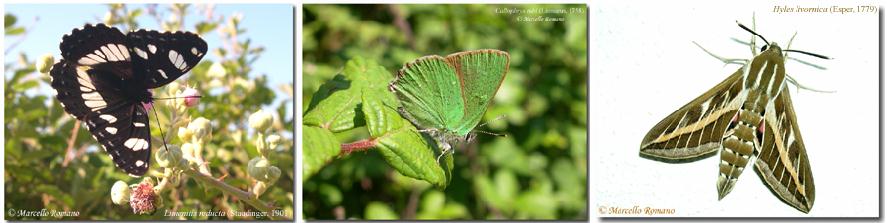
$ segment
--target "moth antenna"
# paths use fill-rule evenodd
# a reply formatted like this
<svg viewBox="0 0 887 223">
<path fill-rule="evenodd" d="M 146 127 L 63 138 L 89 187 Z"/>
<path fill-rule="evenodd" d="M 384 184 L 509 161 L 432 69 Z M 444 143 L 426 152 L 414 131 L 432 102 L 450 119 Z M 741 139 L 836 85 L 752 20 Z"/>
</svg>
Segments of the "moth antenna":
<svg viewBox="0 0 887 223">
<path fill-rule="evenodd" d="M 769 47 L 769 41 L 768 41 L 761 35 L 755 32 L 737 21 L 735 22 L 743 29 L 751 33 L 756 36 L 760 37 Z"/>
<path fill-rule="evenodd" d="M 169 151 L 167 146 L 165 142 L 165 135 L 160 124 L 159 123 L 159 117 L 157 113 L 155 108 L 151 107 L 153 108 L 151 109 L 155 115 L 155 119 L 156 119 L 158 123 L 157 126 L 159 129 L 160 130 L 162 143 L 166 151 Z"/>
<path fill-rule="evenodd" d="M 793 52 L 800 53 L 811 56 L 819 58 L 828 60 L 833 58 L 822 55 L 814 53 L 797 50 L 796 50 L 787 49 L 782 51 L 789 52 Z"/>
</svg>

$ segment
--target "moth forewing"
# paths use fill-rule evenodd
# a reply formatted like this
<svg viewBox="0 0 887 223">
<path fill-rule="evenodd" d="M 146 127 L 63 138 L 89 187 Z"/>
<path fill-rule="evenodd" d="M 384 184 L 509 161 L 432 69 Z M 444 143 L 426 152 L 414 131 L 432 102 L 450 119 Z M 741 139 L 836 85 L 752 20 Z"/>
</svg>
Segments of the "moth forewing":
<svg viewBox="0 0 887 223">
<path fill-rule="evenodd" d="M 711 89 L 663 119 L 648 132 L 641 144 L 640 154 L 645 157 L 667 162 L 690 162 L 710 156 L 720 147 L 721 137 L 741 104 L 741 95 L 744 70 L 741 68 L 732 75 Z"/>
</svg>

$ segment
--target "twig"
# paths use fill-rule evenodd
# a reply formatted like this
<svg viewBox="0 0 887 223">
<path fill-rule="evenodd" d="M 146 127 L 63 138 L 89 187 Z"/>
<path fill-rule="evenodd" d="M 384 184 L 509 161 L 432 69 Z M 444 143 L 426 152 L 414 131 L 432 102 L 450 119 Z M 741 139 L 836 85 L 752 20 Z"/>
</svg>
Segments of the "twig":
<svg viewBox="0 0 887 223">
<path fill-rule="evenodd" d="M 420 193 L 421 195 L 421 190 L 417 187 L 413 187 L 412 191 L 409 198 L 407 205 L 404 210 L 403 219 L 414 219 L 416 218 L 416 214 L 418 203 Z"/>
<path fill-rule="evenodd" d="M 389 11 L 392 15 L 393 19 L 392 23 L 393 22 L 398 29 L 400 29 L 406 40 L 411 49 L 415 49 L 415 42 L 412 34 L 412 30 L 401 10 L 396 5 L 392 5 L 388 7 Z"/>
<path fill-rule="evenodd" d="M 280 216 L 274 215 L 272 211 L 277 209 L 269 204 L 268 204 L 253 196 L 253 194 L 234 187 L 214 178 L 214 177 L 203 174 L 191 168 L 186 168 L 183 172 L 196 180 L 200 181 L 210 186 L 218 189 L 227 194 L 235 197 L 247 203 L 260 211 L 264 212 L 269 219 L 276 220 L 288 220 Z"/>
<path fill-rule="evenodd" d="M 67 146 L 65 154 L 65 157 L 62 164 L 62 167 L 67 167 L 68 163 L 75 157 L 75 153 L 73 151 L 74 144 L 76 140 L 81 124 L 81 120 L 76 120 L 70 137 L 67 142 Z"/>
</svg>

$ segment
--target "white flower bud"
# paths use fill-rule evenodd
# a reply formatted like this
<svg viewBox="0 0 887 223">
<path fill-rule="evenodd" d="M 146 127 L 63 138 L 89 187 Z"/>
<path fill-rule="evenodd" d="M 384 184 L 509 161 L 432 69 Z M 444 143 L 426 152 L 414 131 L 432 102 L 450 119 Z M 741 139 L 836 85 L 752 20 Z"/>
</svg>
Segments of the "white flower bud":
<svg viewBox="0 0 887 223">
<path fill-rule="evenodd" d="M 182 151 L 178 146 L 174 145 L 167 145 L 166 149 L 160 148 L 162 149 L 157 150 L 155 158 L 157 162 L 160 167 L 169 168 L 184 168 L 187 161 L 183 160 Z"/>
<path fill-rule="evenodd" d="M 190 139 L 193 135 L 193 131 L 192 133 L 188 128 L 183 127 L 179 127 L 178 130 L 178 137 L 183 141 L 190 141 Z"/>
<path fill-rule="evenodd" d="M 268 150 L 274 150 L 278 146 L 280 141 L 281 141 L 281 137 L 280 136 L 275 134 L 272 134 L 268 136 L 267 135 L 266 140 Z"/>
<path fill-rule="evenodd" d="M 188 124 L 188 129 L 193 133 L 193 137 L 197 139 L 202 139 L 208 135 L 211 131 L 211 124 L 209 120 L 205 118 L 201 117 L 198 117 L 197 119 L 190 121 L 192 122 Z"/>
<path fill-rule="evenodd" d="M 225 77 L 227 74 L 227 72 L 225 68 L 221 62 L 216 62 L 211 65 L 211 66 L 208 71 L 207 75 L 211 78 L 218 79 Z"/>
<path fill-rule="evenodd" d="M 111 198 L 113 203 L 119 205 L 127 204 L 129 201 L 131 190 L 129 186 L 124 182 L 122 181 L 116 181 L 112 187 L 111 192 Z"/>
<path fill-rule="evenodd" d="M 269 113 L 264 111 L 265 110 L 260 109 L 260 110 L 250 115 L 248 121 L 250 126 L 260 132 L 263 132 L 267 130 L 271 125 L 273 120 L 273 116 Z"/>
</svg>

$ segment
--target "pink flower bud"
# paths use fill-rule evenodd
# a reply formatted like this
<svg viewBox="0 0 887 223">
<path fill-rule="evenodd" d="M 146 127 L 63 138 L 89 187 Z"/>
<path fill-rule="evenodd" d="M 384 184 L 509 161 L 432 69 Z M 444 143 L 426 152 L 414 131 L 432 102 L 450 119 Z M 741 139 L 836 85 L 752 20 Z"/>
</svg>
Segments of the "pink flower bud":
<svg viewBox="0 0 887 223">
<path fill-rule="evenodd" d="M 195 89 L 190 87 L 187 87 L 179 96 L 184 98 L 184 104 L 188 107 L 193 107 L 197 105 L 199 101 L 200 96 L 199 92 Z"/>
<path fill-rule="evenodd" d="M 150 111 L 153 107 L 153 102 L 149 102 L 147 103 L 142 103 L 143 106 L 146 111 Z"/>
</svg>

